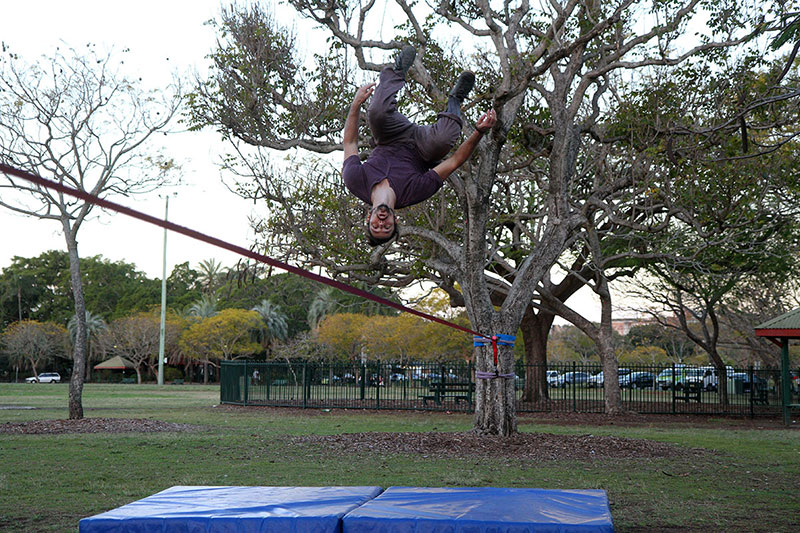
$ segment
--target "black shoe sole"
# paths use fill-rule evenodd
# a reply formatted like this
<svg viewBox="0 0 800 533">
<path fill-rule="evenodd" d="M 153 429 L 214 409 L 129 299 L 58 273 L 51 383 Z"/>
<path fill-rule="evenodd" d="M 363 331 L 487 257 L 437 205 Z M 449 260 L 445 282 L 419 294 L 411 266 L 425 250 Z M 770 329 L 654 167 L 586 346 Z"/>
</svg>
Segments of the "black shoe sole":
<svg viewBox="0 0 800 533">
<path fill-rule="evenodd" d="M 462 102 L 468 95 L 474 87 L 476 78 L 474 73 L 469 71 L 464 71 L 459 77 L 453 88 L 448 95 L 453 97 Z"/>
</svg>

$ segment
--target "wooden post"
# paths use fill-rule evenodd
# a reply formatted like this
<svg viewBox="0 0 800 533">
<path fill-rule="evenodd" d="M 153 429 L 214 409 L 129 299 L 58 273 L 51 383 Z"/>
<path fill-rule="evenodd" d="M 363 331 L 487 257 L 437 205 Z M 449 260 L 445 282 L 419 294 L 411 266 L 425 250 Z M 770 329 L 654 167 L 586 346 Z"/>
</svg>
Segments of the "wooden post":
<svg viewBox="0 0 800 533">
<path fill-rule="evenodd" d="M 784 425 L 788 427 L 791 423 L 790 408 L 791 392 L 791 388 L 789 368 L 789 338 L 782 338 L 781 366 L 782 400 L 782 406 Z"/>
</svg>

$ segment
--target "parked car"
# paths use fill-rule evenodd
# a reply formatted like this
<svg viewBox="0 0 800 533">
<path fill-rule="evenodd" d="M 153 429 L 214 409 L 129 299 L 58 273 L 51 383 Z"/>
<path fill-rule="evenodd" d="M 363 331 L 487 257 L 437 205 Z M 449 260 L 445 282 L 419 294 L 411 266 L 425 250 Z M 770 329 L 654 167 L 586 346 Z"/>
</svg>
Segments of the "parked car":
<svg viewBox="0 0 800 533">
<path fill-rule="evenodd" d="M 546 378 L 548 386 L 556 386 L 558 381 L 559 374 L 558 371 L 554 370 L 547 370 L 546 373 Z"/>
<path fill-rule="evenodd" d="M 438 373 L 431 373 L 424 376 L 422 378 L 432 382 L 435 381 L 442 381 L 443 375 Z M 448 381 L 455 381 L 459 379 L 458 375 L 451 372 L 444 375 L 444 379 Z"/>
<path fill-rule="evenodd" d="M 663 390 L 670 390 L 673 386 L 677 389 L 683 389 L 686 383 L 686 379 L 688 371 L 691 370 L 697 371 L 699 369 L 690 369 L 684 365 L 676 365 L 674 368 L 674 376 L 672 367 L 665 369 L 659 373 L 656 379 L 658 387 Z"/>
<path fill-rule="evenodd" d="M 580 384 L 585 385 L 588 381 L 591 376 L 588 372 L 568 372 L 558 377 L 557 386 L 563 388 L 573 384 Z"/>
<path fill-rule="evenodd" d="M 390 381 L 393 382 L 401 382 L 406 380 L 408 378 L 404 375 L 406 374 L 398 373 L 392 373 L 390 376 Z"/>
<path fill-rule="evenodd" d="M 719 381 L 719 374 L 717 368 L 713 366 L 706 366 L 699 369 L 703 372 L 702 379 L 702 388 L 708 391 L 715 391 L 718 389 Z M 730 376 L 734 373 L 734 369 L 730 366 L 726 366 L 726 375 L 730 380 Z"/>
<path fill-rule="evenodd" d="M 60 383 L 62 377 L 57 373 L 54 372 L 50 373 L 42 373 L 38 375 L 38 378 L 34 376 L 26 378 L 26 383 Z"/>
<path fill-rule="evenodd" d="M 747 372 L 737 372 L 739 373 L 734 373 L 728 376 L 729 380 L 734 383 L 733 390 L 737 392 L 746 393 L 751 393 L 751 387 L 750 374 Z M 768 388 L 767 380 L 757 375 L 753 375 L 752 377 L 755 385 L 755 391 L 762 391 Z M 741 382 L 740 386 L 735 382 Z"/>
<path fill-rule="evenodd" d="M 694 388 L 696 389 L 704 387 L 705 370 L 700 368 L 686 368 L 683 374 L 680 384 L 681 386 Z M 679 385 L 677 388 L 681 388 Z"/>
<path fill-rule="evenodd" d="M 587 383 L 587 387 L 604 387 L 604 372 L 602 371 L 597 374 L 590 377 Z M 618 379 L 621 384 L 622 382 L 622 378 L 626 376 L 631 373 L 631 370 L 626 368 L 618 368 Z"/>
<path fill-rule="evenodd" d="M 588 378 L 587 385 L 589 387 L 603 387 L 604 383 L 604 374 L 602 371 Z"/>
<path fill-rule="evenodd" d="M 624 376 L 620 377 L 620 387 L 625 388 L 642 389 L 655 387 L 656 380 L 656 376 L 649 372 L 633 372 Z"/>
</svg>

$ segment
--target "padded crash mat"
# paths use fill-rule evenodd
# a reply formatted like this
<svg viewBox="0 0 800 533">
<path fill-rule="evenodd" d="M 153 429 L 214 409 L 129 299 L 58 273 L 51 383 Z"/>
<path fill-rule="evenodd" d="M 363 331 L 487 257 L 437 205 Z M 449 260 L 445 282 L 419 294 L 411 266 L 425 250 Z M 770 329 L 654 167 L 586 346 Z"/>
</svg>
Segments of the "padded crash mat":
<svg viewBox="0 0 800 533">
<path fill-rule="evenodd" d="M 461 533 L 612 532 L 613 528 L 607 495 L 603 490 L 563 490 L 492 488 L 440 488 L 390 487 L 373 499 L 347 514 L 343 520 L 343 533 Z"/>
<path fill-rule="evenodd" d="M 348 512 L 376 496 L 383 490 L 379 487 L 236 487 L 176 486 L 119 508 L 80 520 L 81 533 L 321 533 L 337 533 L 341 531 L 342 517 Z"/>
</svg>

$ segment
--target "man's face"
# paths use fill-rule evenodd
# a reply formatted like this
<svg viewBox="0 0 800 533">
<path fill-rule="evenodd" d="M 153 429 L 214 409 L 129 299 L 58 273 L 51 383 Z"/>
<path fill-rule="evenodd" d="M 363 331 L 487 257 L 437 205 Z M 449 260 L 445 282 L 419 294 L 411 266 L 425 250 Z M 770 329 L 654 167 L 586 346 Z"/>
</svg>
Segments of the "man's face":
<svg viewBox="0 0 800 533">
<path fill-rule="evenodd" d="M 393 210 L 384 204 L 382 204 L 371 209 L 367 219 L 368 226 L 368 230 L 373 237 L 377 239 L 385 239 L 393 234 L 395 227 L 396 219 Z"/>
</svg>

